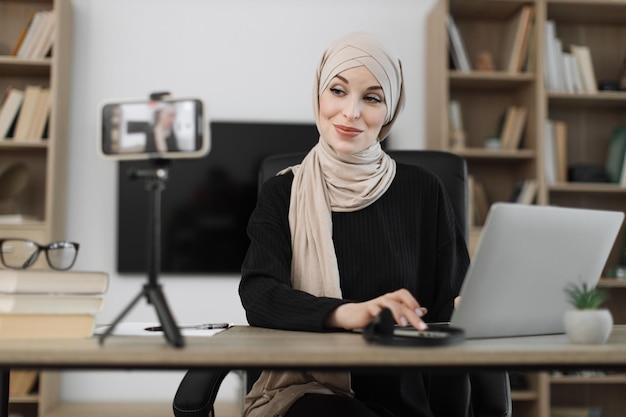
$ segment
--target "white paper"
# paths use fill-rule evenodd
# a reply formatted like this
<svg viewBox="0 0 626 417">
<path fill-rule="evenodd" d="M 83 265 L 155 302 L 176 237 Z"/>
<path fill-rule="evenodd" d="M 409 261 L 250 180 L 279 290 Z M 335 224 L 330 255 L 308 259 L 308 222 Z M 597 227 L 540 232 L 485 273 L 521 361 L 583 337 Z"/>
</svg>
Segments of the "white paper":
<svg viewBox="0 0 626 417">
<path fill-rule="evenodd" d="M 156 336 L 163 337 L 163 331 L 154 331 L 146 330 L 147 328 L 161 326 L 161 324 L 157 322 L 123 322 L 117 324 L 111 334 L 113 335 L 132 336 Z M 182 328 L 183 327 L 198 325 L 199 324 L 178 324 L 182 336 L 196 336 L 209 337 L 220 333 L 225 330 L 225 328 L 215 329 L 204 329 Z M 103 334 L 110 326 L 100 326 L 95 330 L 95 334 Z"/>
</svg>

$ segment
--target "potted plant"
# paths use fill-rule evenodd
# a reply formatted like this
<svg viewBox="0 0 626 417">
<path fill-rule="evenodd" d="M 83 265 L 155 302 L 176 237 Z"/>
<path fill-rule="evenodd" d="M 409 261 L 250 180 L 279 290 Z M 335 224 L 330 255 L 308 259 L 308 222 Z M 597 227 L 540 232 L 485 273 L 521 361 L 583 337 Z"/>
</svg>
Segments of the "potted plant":
<svg viewBox="0 0 626 417">
<path fill-rule="evenodd" d="M 565 288 L 570 304 L 575 308 L 566 312 L 564 316 L 565 331 L 572 343 L 581 344 L 602 344 L 606 342 L 611 332 L 613 324 L 613 320 L 611 312 L 605 308 L 600 308 L 607 298 L 607 294 L 605 290 L 595 287 L 589 287 L 586 282 L 578 285 L 573 284 Z"/>
</svg>

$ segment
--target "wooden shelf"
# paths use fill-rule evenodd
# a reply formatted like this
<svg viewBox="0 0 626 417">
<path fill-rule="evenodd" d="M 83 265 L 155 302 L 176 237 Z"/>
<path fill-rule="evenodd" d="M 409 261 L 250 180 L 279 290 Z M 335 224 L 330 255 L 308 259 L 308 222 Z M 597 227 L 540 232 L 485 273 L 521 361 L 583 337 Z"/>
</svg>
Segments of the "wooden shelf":
<svg viewBox="0 0 626 417">
<path fill-rule="evenodd" d="M 473 89 L 510 89 L 519 88 L 519 86 L 533 82 L 536 78 L 534 73 L 520 73 L 514 74 L 501 71 L 483 71 L 463 72 L 454 70 L 449 72 L 450 88 Z"/>
<path fill-rule="evenodd" d="M 60 404 L 45 414 L 46 417 L 116 417 L 121 416 L 144 417 L 170 417 L 173 415 L 171 402 L 166 403 L 160 402 L 140 402 L 116 403 L 108 402 L 106 403 L 66 403 Z M 219 417 L 241 417 L 241 406 L 233 402 L 216 401 L 215 406 L 215 415 Z"/>
<path fill-rule="evenodd" d="M 550 376 L 550 383 L 553 384 L 620 384 L 626 384 L 626 374 L 616 374 L 612 375 L 592 376 Z"/>
<path fill-rule="evenodd" d="M 445 66 L 438 71 L 430 68 L 428 85 L 440 85 L 445 94 L 444 98 L 428 99 L 427 107 L 447 116 L 450 99 L 458 102 L 461 109 L 466 149 L 450 148 L 449 122 L 447 118 L 440 125 L 440 130 L 433 140 L 433 128 L 429 129 L 428 148 L 452 151 L 464 157 L 468 164 L 468 173 L 483 184 L 491 201 L 506 201 L 518 180 L 533 177 L 540 185 L 536 203 L 564 206 L 626 211 L 626 188 L 613 183 L 545 183 L 545 129 L 547 119 L 563 121 L 567 124 L 567 159 L 569 164 L 605 165 L 609 143 L 614 128 L 626 124 L 626 91 L 600 91 L 595 94 L 554 93 L 546 91 L 544 76 L 545 21 L 555 20 L 557 34 L 565 48 L 572 44 L 587 45 L 590 49 L 597 81 L 615 79 L 623 68 L 624 55 L 614 51 L 626 48 L 626 0 L 445 0 L 445 10 L 453 16 L 471 61 L 483 51 L 490 53 L 497 68 L 504 68 L 502 61 L 507 52 L 502 50 L 502 40 L 513 15 L 524 5 L 534 5 L 535 31 L 529 50 L 535 65 L 529 72 L 512 73 L 501 71 L 460 71 L 448 69 L 448 38 L 444 36 L 440 46 L 446 53 Z M 626 374 L 597 377 L 554 377 L 542 372 L 528 374 L 529 389 L 512 392 L 516 417 L 549 417 L 551 405 L 564 405 L 570 393 L 580 402 L 598 401 L 604 412 L 604 417 L 621 417 L 625 403 L 618 392 L 626 385 Z M 511 105 L 527 107 L 528 112 L 527 123 L 520 150 L 508 151 L 484 149 L 483 145 L 486 138 L 498 135 L 504 110 Z M 626 281 L 604 278 L 599 285 L 610 290 L 609 306 L 618 325 L 626 319 Z M 619 262 L 626 230 L 621 230 L 606 265 L 607 271 Z M 473 226 L 470 230 L 469 248 L 471 254 L 480 237 L 481 227 Z M 440 34 L 435 32 L 431 39 L 439 42 Z"/>
<path fill-rule="evenodd" d="M 506 160 L 526 160 L 536 158 L 536 151 L 528 149 L 508 150 L 494 150 L 482 148 L 465 148 L 465 149 L 454 151 L 459 155 L 467 159 L 483 159 Z"/>
<path fill-rule="evenodd" d="M 51 59 L 37 60 L 29 60 L 8 56 L 0 56 L 0 76 L 40 77 L 45 78 L 49 77 L 51 68 Z"/>
<path fill-rule="evenodd" d="M 16 162 L 24 163 L 29 171 L 29 181 L 19 200 L 20 212 L 33 219 L 19 223 L 0 223 L 0 238 L 19 237 L 31 239 L 43 244 L 56 240 L 66 239 L 65 230 L 66 150 L 67 146 L 69 110 L 68 106 L 71 64 L 72 1 L 68 0 L 0 0 L 0 95 L 9 87 L 24 90 L 29 84 L 48 88 L 53 92 L 48 122 L 47 139 L 28 142 L 16 142 L 11 139 L 0 139 L 0 170 Z M 55 10 L 56 23 L 55 38 L 52 57 L 40 59 L 24 59 L 9 55 L 33 13 L 44 10 Z M 42 416 L 59 401 L 59 382 L 58 373 L 51 371 L 39 372 L 38 392 L 32 395 L 11 397 L 9 407 L 12 413 L 27 416 Z M 37 268 L 46 261 L 40 257 Z"/>
<path fill-rule="evenodd" d="M 611 194 L 626 194 L 626 188 L 616 184 L 608 183 L 589 183 L 578 182 L 574 183 L 556 183 L 547 187 L 550 192 L 575 193 L 588 193 Z"/>
</svg>

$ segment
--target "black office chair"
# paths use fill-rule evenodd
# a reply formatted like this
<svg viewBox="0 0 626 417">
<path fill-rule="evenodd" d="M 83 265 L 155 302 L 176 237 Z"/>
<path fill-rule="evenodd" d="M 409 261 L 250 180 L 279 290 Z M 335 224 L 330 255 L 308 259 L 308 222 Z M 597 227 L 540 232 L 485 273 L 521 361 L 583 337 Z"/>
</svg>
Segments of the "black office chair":
<svg viewBox="0 0 626 417">
<path fill-rule="evenodd" d="M 508 373 L 499 371 L 486 371 L 467 374 L 435 372 L 424 373 L 425 385 L 430 387 L 429 395 L 432 408 L 436 415 L 464 414 L 468 417 L 510 417 L 512 408 Z M 466 215 L 468 202 L 467 189 L 467 170 L 465 160 L 455 154 L 439 151 L 421 150 L 409 151 L 386 151 L 399 163 L 422 166 L 438 176 L 447 192 L 461 229 L 468 239 L 468 226 Z M 175 395 L 173 403 L 173 409 L 175 417 L 214 417 L 213 405 L 221 383 L 228 373 L 229 369 L 200 369 L 188 371 L 181 382 Z M 300 163 L 305 154 L 301 153 L 270 156 L 262 162 L 259 174 L 259 190 L 264 182 L 283 168 Z M 247 371 L 246 388 L 248 391 L 259 374 L 259 371 Z"/>
</svg>

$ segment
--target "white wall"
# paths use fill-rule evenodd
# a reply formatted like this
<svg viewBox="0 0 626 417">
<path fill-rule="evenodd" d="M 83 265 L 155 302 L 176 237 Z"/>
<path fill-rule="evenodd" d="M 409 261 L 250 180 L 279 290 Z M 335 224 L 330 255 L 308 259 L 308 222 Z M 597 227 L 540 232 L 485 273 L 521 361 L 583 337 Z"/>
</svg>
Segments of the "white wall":
<svg viewBox="0 0 626 417">
<path fill-rule="evenodd" d="M 116 217 L 116 163 L 99 159 L 96 151 L 98 106 L 102 101 L 112 98 L 146 97 L 150 92 L 166 90 L 177 96 L 198 96 L 205 100 L 211 119 L 219 120 L 285 121 L 312 122 L 311 93 L 314 72 L 323 49 L 334 39 L 350 31 L 365 30 L 379 34 L 402 58 L 408 94 L 405 112 L 396 125 L 392 148 L 422 148 L 424 108 L 422 95 L 423 19 L 436 0 L 327 0 L 305 1 L 275 0 L 72 0 L 74 10 L 73 63 L 70 130 L 67 238 L 82 243 L 75 269 L 109 271 L 111 280 L 103 311 L 97 319 L 103 323 L 112 321 L 140 290 L 145 280 L 144 276 L 120 277 L 115 273 Z M 134 401 L 147 400 L 170 401 L 183 372 L 95 371 L 70 371 L 62 373 L 62 401 Z M 165 276 L 160 279 L 173 314 L 179 323 L 216 321 L 247 322 L 237 294 L 238 276 L 201 276 L 187 277 Z M 143 301 L 126 316 L 126 321 L 155 321 L 154 308 Z M 228 378 L 220 394 L 221 398 L 235 398 L 239 393 L 239 380 L 234 376 Z"/>
</svg>

